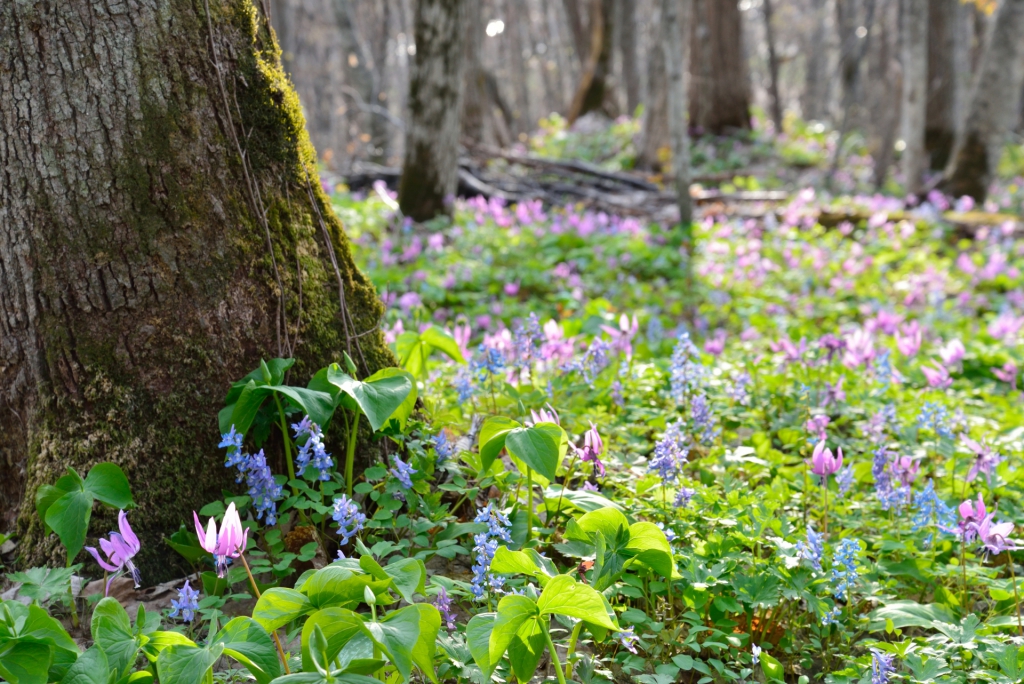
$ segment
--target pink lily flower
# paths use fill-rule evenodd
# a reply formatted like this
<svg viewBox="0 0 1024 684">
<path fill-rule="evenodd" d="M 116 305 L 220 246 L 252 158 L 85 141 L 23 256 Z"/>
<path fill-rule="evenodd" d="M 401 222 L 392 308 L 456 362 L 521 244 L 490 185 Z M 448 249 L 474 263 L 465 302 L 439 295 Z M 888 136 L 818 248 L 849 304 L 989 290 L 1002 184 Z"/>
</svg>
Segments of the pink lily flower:
<svg viewBox="0 0 1024 684">
<path fill-rule="evenodd" d="M 953 339 L 944 346 L 939 349 L 939 355 L 943 362 L 947 366 L 953 366 L 961 362 L 965 354 L 965 348 L 962 342 L 958 339 Z"/>
<path fill-rule="evenodd" d="M 985 516 L 978 522 L 970 524 L 971 530 L 988 553 L 998 554 L 1008 550 L 1015 550 L 1019 547 L 1016 541 L 1009 538 L 1014 530 L 1013 522 L 994 523 L 994 513 Z"/>
<path fill-rule="evenodd" d="M 920 468 L 920 461 L 907 456 L 898 457 L 892 462 L 891 469 L 903 485 L 908 486 L 912 484 L 918 475 Z"/>
<path fill-rule="evenodd" d="M 967 476 L 966 481 L 970 482 L 977 478 L 979 473 L 984 473 L 991 484 L 991 478 L 995 468 L 1002 460 L 999 454 L 995 452 L 989 445 L 983 445 L 970 438 L 966 434 L 960 435 L 966 447 L 973 452 L 975 456 L 975 460 Z"/>
<path fill-rule="evenodd" d="M 531 410 L 531 421 L 533 425 L 544 422 L 545 423 L 553 423 L 557 425 L 560 424 L 559 416 L 555 410 L 548 403 L 546 407 L 539 410 Z"/>
<path fill-rule="evenodd" d="M 580 456 L 582 462 L 594 462 L 594 468 L 597 475 L 602 476 L 605 474 L 605 468 L 599 457 L 604 451 L 603 441 L 594 423 L 590 421 L 590 428 L 584 435 L 584 444 L 582 448 L 572 446 Z"/>
<path fill-rule="evenodd" d="M 921 369 L 925 376 L 929 386 L 933 388 L 942 389 L 948 388 L 952 384 L 952 380 L 947 369 L 943 366 L 938 365 L 934 367 L 924 366 Z"/>
<path fill-rule="evenodd" d="M 1006 363 L 1000 368 L 991 368 L 991 370 L 997 379 L 998 379 L 1009 384 L 1012 390 L 1017 390 L 1017 383 L 1018 367 L 1012 361 Z"/>
<path fill-rule="evenodd" d="M 600 328 L 612 338 L 611 345 L 613 349 L 623 352 L 627 358 L 631 358 L 632 354 L 632 349 L 631 342 L 639 330 L 637 317 L 634 314 L 631 320 L 624 312 L 618 322 L 618 329 L 603 324 Z"/>
<path fill-rule="evenodd" d="M 713 336 L 705 342 L 704 348 L 706 352 L 714 356 L 718 356 L 723 352 L 727 336 L 724 329 L 719 328 L 715 332 Z"/>
<path fill-rule="evenodd" d="M 814 448 L 811 459 L 807 461 L 811 468 L 812 473 L 819 476 L 824 479 L 840 470 L 843 462 L 843 453 L 841 448 L 838 448 L 836 456 L 833 456 L 833 452 L 827 448 L 824 440 L 821 440 Z"/>
<path fill-rule="evenodd" d="M 238 558 L 246 548 L 248 530 L 243 530 L 239 516 L 233 502 L 228 507 L 225 513 L 218 533 L 215 519 L 211 517 L 205 532 L 197 515 L 194 511 L 194 520 L 200 546 L 214 556 L 218 577 L 224 578 L 226 572 L 229 558 Z"/>
<path fill-rule="evenodd" d="M 919 325 L 915 320 L 903 326 L 895 335 L 897 348 L 903 356 L 911 357 L 915 356 L 920 349 L 923 339 L 922 331 Z"/>
<path fill-rule="evenodd" d="M 140 541 L 131 529 L 124 510 L 119 510 L 118 521 L 119 532 L 110 532 L 109 539 L 100 539 L 99 544 L 107 559 L 103 559 L 95 547 L 85 547 L 86 551 L 91 554 L 98 564 L 105 570 L 114 574 L 109 578 L 105 590 L 105 596 L 109 591 L 110 582 L 126 570 L 131 576 L 137 589 L 140 585 L 140 573 L 131 560 L 139 551 L 141 547 Z"/>
</svg>

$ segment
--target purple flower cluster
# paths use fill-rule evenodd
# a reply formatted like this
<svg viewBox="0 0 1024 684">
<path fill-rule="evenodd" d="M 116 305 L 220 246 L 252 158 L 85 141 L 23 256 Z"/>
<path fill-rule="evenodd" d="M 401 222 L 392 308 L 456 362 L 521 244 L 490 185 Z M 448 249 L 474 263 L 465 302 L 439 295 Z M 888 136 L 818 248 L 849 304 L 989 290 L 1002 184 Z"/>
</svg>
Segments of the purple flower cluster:
<svg viewBox="0 0 1024 684">
<path fill-rule="evenodd" d="M 301 422 L 292 424 L 295 441 L 307 437 L 306 441 L 299 447 L 295 464 L 299 473 L 303 474 L 310 465 L 318 470 L 317 480 L 330 481 L 330 471 L 334 466 L 334 461 L 326 451 L 323 442 L 323 436 L 321 428 L 310 420 L 309 416 L 304 416 Z"/>
<path fill-rule="evenodd" d="M 488 591 L 496 593 L 502 591 L 504 579 L 490 572 L 490 565 L 500 542 L 511 543 L 511 537 L 509 531 L 511 524 L 506 516 L 501 511 L 494 509 L 494 504 L 490 503 L 485 509 L 481 510 L 475 518 L 474 522 L 488 524 L 487 530 L 474 536 L 475 545 L 473 551 L 476 563 L 472 566 L 473 576 L 470 589 L 477 600 L 482 600 Z"/>
<path fill-rule="evenodd" d="M 195 617 L 195 611 L 198 610 L 198 602 L 199 592 L 191 588 L 187 579 L 182 588 L 178 590 L 178 598 L 171 601 L 171 606 L 173 610 L 167 616 L 173 618 L 179 617 L 183 622 L 192 622 Z"/>
<path fill-rule="evenodd" d="M 450 442 L 447 437 L 446 431 L 442 429 L 433 438 L 433 444 L 436 456 L 436 462 L 435 466 L 439 467 L 443 464 L 455 454 L 455 445 Z"/>
<path fill-rule="evenodd" d="M 697 436 L 698 441 L 705 446 L 711 446 L 721 431 L 716 427 L 716 421 L 710 410 L 709 404 L 706 396 L 703 392 L 699 392 L 693 398 L 691 404 L 691 416 L 694 432 Z"/>
<path fill-rule="evenodd" d="M 389 472 L 396 478 L 404 489 L 412 489 L 413 485 L 411 478 L 412 475 L 419 472 L 409 464 L 394 456 L 392 461 L 393 465 Z"/>
<path fill-rule="evenodd" d="M 334 500 L 333 505 L 334 511 L 331 517 L 338 526 L 338 532 L 340 536 L 339 544 L 343 546 L 349 543 L 350 539 L 363 529 L 367 519 L 365 515 L 360 510 L 358 505 L 344 494 Z"/>
<path fill-rule="evenodd" d="M 452 609 L 452 600 L 444 587 L 441 587 L 432 602 L 441 615 L 442 622 L 448 631 L 454 631 L 456 627 L 455 615 Z"/>
<path fill-rule="evenodd" d="M 277 482 L 261 449 L 256 455 L 247 454 L 242 450 L 243 434 L 237 433 L 233 425 L 230 432 L 223 434 L 219 446 L 227 449 L 225 467 L 237 467 L 239 474 L 235 482 L 241 482 L 244 477 L 248 486 L 248 493 L 252 500 L 257 519 L 265 519 L 266 525 L 274 525 L 277 521 L 277 513 L 276 502 L 282 497 L 283 489 Z"/>
<path fill-rule="evenodd" d="M 689 449 L 682 434 L 681 423 L 677 421 L 669 424 L 662 438 L 655 446 L 654 453 L 649 464 L 648 472 L 656 472 L 666 484 L 675 481 L 680 474 L 683 466 L 686 462 L 689 454 Z"/>
<path fill-rule="evenodd" d="M 672 356 L 670 370 L 670 395 L 677 404 L 681 404 L 685 399 L 702 385 L 706 371 L 700 361 L 700 352 L 692 341 L 688 332 L 684 330 L 679 335 Z"/>
</svg>

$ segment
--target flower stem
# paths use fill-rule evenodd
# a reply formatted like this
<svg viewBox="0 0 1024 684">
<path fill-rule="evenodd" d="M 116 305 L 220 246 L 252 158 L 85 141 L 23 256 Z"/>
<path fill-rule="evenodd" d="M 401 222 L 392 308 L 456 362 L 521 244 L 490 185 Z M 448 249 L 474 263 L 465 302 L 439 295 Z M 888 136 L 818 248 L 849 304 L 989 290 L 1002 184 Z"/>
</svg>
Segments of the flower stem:
<svg viewBox="0 0 1024 684">
<path fill-rule="evenodd" d="M 559 495 L 558 502 L 556 506 L 555 515 L 560 517 L 561 511 L 561 503 L 564 493 L 568 488 L 572 478 L 574 465 L 575 465 L 578 454 L 574 452 L 573 457 L 570 463 L 565 479 L 564 478 L 562 489 Z"/>
<path fill-rule="evenodd" d="M 290 670 L 276 628 L 272 633 L 282 664 L 284 668 L 285 674 L 290 674 Z M 261 596 L 247 562 L 244 557 L 244 553 L 240 553 L 239 557 L 247 573 L 250 583 L 258 601 Z"/>
<path fill-rule="evenodd" d="M 346 418 L 346 423 L 349 428 L 348 435 L 348 441 L 346 451 L 345 474 L 346 491 L 349 498 L 352 498 L 353 488 L 355 447 L 356 447 L 360 414 L 356 411 L 350 427 Z"/>
<path fill-rule="evenodd" d="M 823 536 L 827 539 L 828 531 L 828 476 L 826 475 L 823 479 L 823 496 L 824 500 L 823 521 Z"/>
<path fill-rule="evenodd" d="M 566 680 L 562 670 L 562 666 L 557 654 L 555 646 L 550 635 L 549 626 L 546 619 L 542 622 L 542 629 L 544 633 L 551 657 L 551 658 L 559 684 L 566 684 Z"/>
<path fill-rule="evenodd" d="M 571 635 L 566 657 L 565 672 L 566 679 L 571 680 L 574 667 L 574 662 L 573 657 L 577 645 L 583 622 L 579 621 L 574 627 Z"/>
<path fill-rule="evenodd" d="M 532 475 L 532 469 L 527 466 L 527 519 L 526 534 L 524 546 L 528 545 L 531 540 L 533 524 L 533 498 Z"/>
<path fill-rule="evenodd" d="M 1020 603 L 1016 579 L 1015 572 L 1015 564 L 1011 553 L 1008 552 L 1008 564 L 1010 568 L 1011 578 L 1013 583 L 1013 587 L 1015 603 L 1015 608 L 1019 632 L 1020 636 L 1024 637 L 1024 625 L 1022 625 L 1022 620 L 1020 610 Z"/>
<path fill-rule="evenodd" d="M 966 541 L 962 535 L 961 542 L 960 558 L 962 574 L 962 595 L 961 600 L 963 613 L 966 616 L 968 609 L 967 580 L 966 575 L 965 553 Z"/>
<path fill-rule="evenodd" d="M 284 446 L 289 477 L 289 480 L 295 480 L 294 464 L 291 449 L 291 441 L 289 437 L 284 411 L 278 395 L 274 392 L 274 397 L 279 416 L 279 425 L 282 432 L 282 438 Z M 292 488 L 294 494 L 296 489 Z"/>
</svg>

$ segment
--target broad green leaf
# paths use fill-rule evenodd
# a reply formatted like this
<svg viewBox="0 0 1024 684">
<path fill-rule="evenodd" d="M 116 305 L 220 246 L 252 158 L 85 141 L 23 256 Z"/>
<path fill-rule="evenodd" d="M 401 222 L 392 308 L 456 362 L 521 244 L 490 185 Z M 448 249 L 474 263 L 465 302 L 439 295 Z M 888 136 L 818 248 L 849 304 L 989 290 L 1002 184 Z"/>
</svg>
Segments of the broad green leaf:
<svg viewBox="0 0 1024 684">
<path fill-rule="evenodd" d="M 481 464 L 481 473 L 486 472 L 505 446 L 508 433 L 522 426 L 517 422 L 502 416 L 492 416 L 485 421 L 481 427 L 478 441 Z"/>
<path fill-rule="evenodd" d="M 619 504 L 597 493 L 584 490 L 565 490 L 560 486 L 554 486 L 546 489 L 544 493 L 545 503 L 551 508 L 560 504 L 561 509 L 572 508 L 580 510 L 585 513 L 608 507 L 621 511 L 623 507 Z"/>
<path fill-rule="evenodd" d="M 429 603 L 416 603 L 411 606 L 419 615 L 419 636 L 412 650 L 412 661 L 430 680 L 436 684 L 437 680 L 434 668 L 434 657 L 436 650 L 436 645 L 441 623 L 441 617 L 437 608 Z"/>
<path fill-rule="evenodd" d="M 79 647 L 62 626 L 60 622 L 50 616 L 47 611 L 37 605 L 30 605 L 28 609 L 28 614 L 24 623 L 19 630 L 19 636 L 32 638 L 52 645 L 56 648 L 68 651 L 77 655 L 80 651 Z"/>
<path fill-rule="evenodd" d="M 587 533 L 600 532 L 609 544 L 613 543 L 617 538 L 621 529 L 629 529 L 629 522 L 622 512 L 613 508 L 603 508 L 585 514 L 576 521 L 579 527 Z"/>
<path fill-rule="evenodd" d="M 84 545 L 93 506 L 93 498 L 90 494 L 83 491 L 72 491 L 60 497 L 47 509 L 45 522 L 56 533 L 67 550 L 68 558 L 73 560 L 82 549 Z"/>
<path fill-rule="evenodd" d="M 421 338 L 424 342 L 432 347 L 437 349 L 456 362 L 464 365 L 466 361 L 454 337 L 442 329 L 435 326 L 430 326 L 421 333 Z"/>
<path fill-rule="evenodd" d="M 327 380 L 353 401 L 361 412 L 367 417 L 372 429 L 376 431 L 385 425 L 413 391 L 414 383 L 412 376 L 407 373 L 376 377 L 363 382 L 354 379 L 340 370 L 336 363 L 328 367 Z"/>
<path fill-rule="evenodd" d="M 94 645 L 82 654 L 70 668 L 61 680 L 61 684 L 107 684 L 109 673 L 107 658 L 101 649 Z"/>
<path fill-rule="evenodd" d="M 334 411 L 333 399 L 329 393 L 299 387 L 258 385 L 251 380 L 242 390 L 234 407 L 228 428 L 233 424 L 238 432 L 247 433 L 252 425 L 259 410 L 266 399 L 273 394 L 280 394 L 317 424 L 325 428 Z"/>
<path fill-rule="evenodd" d="M 607 629 L 618 631 L 618 627 L 609 616 L 603 596 L 590 586 L 576 581 L 570 575 L 558 575 L 550 580 L 539 598 L 536 606 L 541 615 L 558 614 L 576 618 Z"/>
<path fill-rule="evenodd" d="M 433 350 L 437 349 L 458 363 L 465 363 L 462 353 L 453 337 L 434 325 L 421 332 L 409 331 L 400 334 L 396 341 L 396 353 L 403 368 L 417 377 L 422 377 L 427 368 L 427 361 Z"/>
<path fill-rule="evenodd" d="M 420 617 L 414 606 L 408 606 L 391 613 L 382 622 L 367 622 L 366 626 L 372 639 L 383 649 L 391 662 L 399 672 L 404 680 L 408 681 L 413 663 L 413 650 L 419 636 L 419 629 Z"/>
<path fill-rule="evenodd" d="M 315 672 L 304 672 L 285 675 L 274 680 L 272 684 L 380 684 L 380 680 L 375 679 L 361 674 L 349 673 L 334 674 L 330 680 Z"/>
<path fill-rule="evenodd" d="M 497 664 L 508 648 L 519 629 L 529 620 L 535 620 L 538 616 L 538 605 L 525 596 L 507 595 L 501 599 L 498 605 L 497 616 L 490 635 L 488 661 L 493 664 Z"/>
<path fill-rule="evenodd" d="M 410 381 L 410 390 L 403 401 L 392 413 L 388 420 L 394 419 L 398 421 L 400 429 L 404 430 L 408 420 L 414 410 L 418 394 L 415 378 L 413 375 L 399 368 L 390 367 L 386 367 L 379 370 L 368 378 L 366 382 L 371 383 L 379 379 L 394 377 L 407 377 Z"/>
<path fill-rule="evenodd" d="M 199 544 L 198 537 L 195 533 L 182 528 L 164 540 L 168 545 L 191 563 L 195 564 L 209 555 Z"/>
<path fill-rule="evenodd" d="M 769 681 L 777 681 L 784 682 L 784 668 L 778 660 L 766 653 L 762 652 L 760 656 L 760 662 L 763 673 Z"/>
<path fill-rule="evenodd" d="M 334 566 L 328 566 L 318 571 L 306 580 L 302 586 L 302 593 L 306 595 L 314 609 L 336 606 L 345 606 L 362 602 L 364 597 L 364 589 L 368 587 L 378 596 L 384 594 L 391 583 L 391 579 L 377 580 L 372 576 L 363 574 L 355 575 L 349 570 Z"/>
<path fill-rule="evenodd" d="M 314 606 L 306 595 L 292 589 L 276 587 L 266 590 L 257 602 L 252 616 L 267 632 L 271 632 L 314 610 Z"/>
<path fill-rule="evenodd" d="M 134 505 L 128 480 L 120 467 L 113 463 L 99 463 L 91 468 L 85 479 L 84 485 L 85 491 L 101 502 L 118 509 L 124 509 Z"/>
<path fill-rule="evenodd" d="M 406 602 L 412 604 L 414 595 L 418 592 L 422 595 L 425 591 L 426 569 L 422 560 L 414 558 L 404 558 L 390 564 L 383 569 L 393 581 L 395 588 Z"/>
<path fill-rule="evenodd" d="M 312 669 L 313 663 L 309 649 L 309 641 L 315 627 L 319 626 L 327 640 L 329 658 L 333 661 L 347 644 L 356 636 L 360 634 L 368 634 L 365 628 L 363 620 L 357 613 L 343 608 L 333 607 L 320 610 L 310 616 L 303 626 L 301 643 L 302 651 L 303 669 Z"/>
<path fill-rule="evenodd" d="M 496 619 L 496 613 L 482 613 L 472 617 L 466 625 L 466 638 L 468 647 L 476 663 L 488 678 L 493 670 L 496 663 L 492 664 L 490 657 L 490 639 Z"/>
<path fill-rule="evenodd" d="M 18 639 L 12 639 L 5 643 L 0 640 L 0 677 L 12 684 L 46 684 L 52 656 L 52 649 L 50 645 L 34 641 Z"/>
<path fill-rule="evenodd" d="M 198 647 L 183 645 L 171 646 L 161 652 L 157 660 L 156 667 L 160 684 L 200 684 L 223 653 L 224 649 L 223 644 L 216 644 L 210 647 Z"/>
<path fill-rule="evenodd" d="M 671 548 L 664 532 L 653 523 L 647 522 L 638 522 L 629 527 L 630 535 L 626 550 L 635 553 L 634 559 L 653 569 L 665 578 L 671 578 L 675 569 Z"/>
<path fill-rule="evenodd" d="M 107 659 L 110 669 L 117 673 L 122 674 L 131 666 L 141 645 L 141 640 L 135 636 L 127 613 L 116 599 L 106 596 L 98 602 L 94 610 L 91 622 L 91 631 L 94 641 L 103 651 Z"/>
<path fill-rule="evenodd" d="M 37 489 L 35 499 L 36 509 L 40 519 L 44 524 L 46 533 L 49 533 L 52 529 L 45 523 L 47 510 L 59 499 L 69 492 L 54 485 L 43 484 Z"/>
<path fill-rule="evenodd" d="M 533 576 L 541 572 L 537 565 L 532 556 L 525 552 L 509 550 L 506 546 L 499 546 L 495 553 L 490 566 L 490 572 L 502 574 L 524 574 Z"/>
<path fill-rule="evenodd" d="M 920 604 L 911 600 L 892 601 L 870 613 L 870 630 L 875 631 L 883 630 L 887 619 L 891 620 L 895 628 L 902 629 L 909 627 L 918 627 L 931 628 L 934 621 L 950 623 L 955 621 L 950 611 L 940 604 Z"/>
<path fill-rule="evenodd" d="M 149 637 L 142 649 L 144 654 L 151 662 L 155 662 L 161 651 L 171 646 L 178 645 L 187 645 L 196 646 L 195 642 L 190 639 L 180 632 L 164 631 L 157 631 L 148 635 Z"/>
<path fill-rule="evenodd" d="M 249 617 L 241 616 L 231 619 L 210 641 L 210 645 L 221 644 L 224 648 L 224 654 L 242 664 L 255 678 L 259 684 L 267 684 L 281 674 L 281 664 L 272 638 L 263 627 Z"/>
<path fill-rule="evenodd" d="M 559 444 L 549 431 L 538 426 L 526 428 L 517 428 L 510 431 L 505 437 L 505 446 L 509 453 L 522 460 L 525 464 L 551 482 L 556 478 L 557 470 L 560 459 Z"/>
<path fill-rule="evenodd" d="M 535 619 L 524 623 L 509 646 L 508 651 L 509 660 L 516 679 L 521 682 L 528 682 L 532 679 L 540 660 L 546 648 L 546 639 L 540 621 Z"/>
</svg>

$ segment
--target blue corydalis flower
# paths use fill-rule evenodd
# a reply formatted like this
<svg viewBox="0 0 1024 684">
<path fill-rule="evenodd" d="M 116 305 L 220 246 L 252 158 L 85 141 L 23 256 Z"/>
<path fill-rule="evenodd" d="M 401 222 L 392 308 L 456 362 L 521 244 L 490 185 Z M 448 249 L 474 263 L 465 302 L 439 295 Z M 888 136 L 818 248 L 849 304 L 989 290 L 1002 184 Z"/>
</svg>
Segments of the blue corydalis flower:
<svg viewBox="0 0 1024 684">
<path fill-rule="evenodd" d="M 366 522 L 367 518 L 360 510 L 358 505 L 344 494 L 334 500 L 332 518 L 338 526 L 338 532 L 341 537 L 339 544 L 344 546 L 357 534 L 362 530 Z"/>
<path fill-rule="evenodd" d="M 172 610 L 167 616 L 171 618 L 179 618 L 185 622 L 192 622 L 195 617 L 195 613 L 198 609 L 198 602 L 199 592 L 191 588 L 187 579 L 182 588 L 178 590 L 178 598 L 171 601 Z"/>
</svg>

